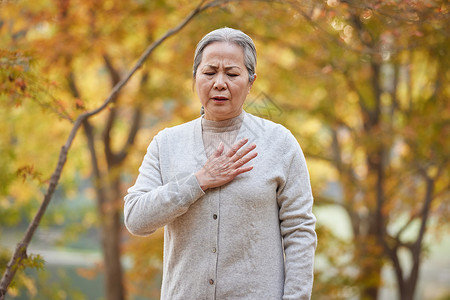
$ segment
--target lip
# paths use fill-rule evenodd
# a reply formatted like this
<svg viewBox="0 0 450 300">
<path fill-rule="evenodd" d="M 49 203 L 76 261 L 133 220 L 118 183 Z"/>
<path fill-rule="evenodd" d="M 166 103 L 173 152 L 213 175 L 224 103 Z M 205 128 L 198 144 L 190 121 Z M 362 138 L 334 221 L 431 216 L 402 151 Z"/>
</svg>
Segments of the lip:
<svg viewBox="0 0 450 300">
<path fill-rule="evenodd" d="M 219 96 L 221 95 L 217 96 L 211 97 L 212 100 L 217 101 L 224 101 L 229 100 L 229 98 L 225 96 Z"/>
</svg>

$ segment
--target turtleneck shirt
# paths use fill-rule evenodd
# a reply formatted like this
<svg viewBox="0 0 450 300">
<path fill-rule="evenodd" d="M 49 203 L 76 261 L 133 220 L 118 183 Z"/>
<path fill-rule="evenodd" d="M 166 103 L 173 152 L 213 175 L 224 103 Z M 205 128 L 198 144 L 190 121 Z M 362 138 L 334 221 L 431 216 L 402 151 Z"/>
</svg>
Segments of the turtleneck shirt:
<svg viewBox="0 0 450 300">
<path fill-rule="evenodd" d="M 224 149 L 223 153 L 226 153 L 234 144 L 240 128 L 243 123 L 244 115 L 241 111 L 241 114 L 233 118 L 225 120 L 219 121 L 208 120 L 203 116 L 201 120 L 202 128 L 202 133 L 203 143 L 207 157 L 209 158 L 219 147 L 220 143 L 224 143 Z"/>
</svg>

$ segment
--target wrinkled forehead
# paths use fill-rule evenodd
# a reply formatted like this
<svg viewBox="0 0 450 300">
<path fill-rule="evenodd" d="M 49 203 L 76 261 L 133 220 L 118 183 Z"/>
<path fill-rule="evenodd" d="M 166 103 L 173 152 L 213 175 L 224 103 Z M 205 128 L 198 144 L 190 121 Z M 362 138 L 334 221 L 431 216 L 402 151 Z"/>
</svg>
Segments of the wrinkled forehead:
<svg viewBox="0 0 450 300">
<path fill-rule="evenodd" d="M 203 52 L 201 64 L 203 67 L 208 66 L 217 68 L 220 67 L 227 67 L 225 68 L 237 67 L 241 68 L 244 67 L 244 53 L 242 47 L 231 43 L 223 42 L 215 42 L 205 47 Z"/>
</svg>

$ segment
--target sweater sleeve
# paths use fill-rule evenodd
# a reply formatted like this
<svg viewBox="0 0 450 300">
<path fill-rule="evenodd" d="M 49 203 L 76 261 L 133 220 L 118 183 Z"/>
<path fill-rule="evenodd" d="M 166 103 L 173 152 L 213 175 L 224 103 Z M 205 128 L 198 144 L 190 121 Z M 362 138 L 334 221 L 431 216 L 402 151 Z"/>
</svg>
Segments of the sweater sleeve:
<svg viewBox="0 0 450 300">
<path fill-rule="evenodd" d="M 310 299 L 312 290 L 314 271 L 314 255 L 317 242 L 317 237 L 315 231 L 315 225 L 316 219 L 312 212 L 313 198 L 310 183 L 309 175 L 303 153 L 298 143 L 290 132 L 286 138 L 287 164 L 284 185 L 279 188 L 278 193 L 280 228 L 283 239 L 285 258 L 285 279 L 283 300 L 291 300 Z"/>
<path fill-rule="evenodd" d="M 124 222 L 126 227 L 132 234 L 139 235 L 148 235 L 152 233 L 157 229 L 170 223 L 177 217 L 185 213 L 195 201 L 204 195 L 204 191 L 200 187 L 194 174 L 183 174 L 175 177 L 165 184 L 163 182 L 161 173 L 159 144 L 158 142 L 159 134 L 152 141 L 149 146 L 143 161 L 139 169 L 139 174 L 135 184 L 129 189 L 127 194 L 124 199 Z"/>
</svg>

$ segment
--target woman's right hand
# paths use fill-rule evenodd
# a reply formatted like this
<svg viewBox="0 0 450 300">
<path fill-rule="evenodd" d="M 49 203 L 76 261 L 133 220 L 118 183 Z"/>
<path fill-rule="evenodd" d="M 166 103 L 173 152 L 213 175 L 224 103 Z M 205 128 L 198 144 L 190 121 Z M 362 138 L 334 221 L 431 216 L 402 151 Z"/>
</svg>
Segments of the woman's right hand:
<svg viewBox="0 0 450 300">
<path fill-rule="evenodd" d="M 243 150 L 239 151 L 249 140 L 245 138 L 236 143 L 226 154 L 223 154 L 225 144 L 221 143 L 215 153 L 210 157 L 208 159 L 204 166 L 198 171 L 195 174 L 201 188 L 205 191 L 209 188 L 219 187 L 233 180 L 238 175 L 249 171 L 253 169 L 253 166 L 243 166 L 257 156 L 257 152 L 253 151 L 256 147 L 256 145 L 252 144 L 248 146 Z"/>
</svg>

